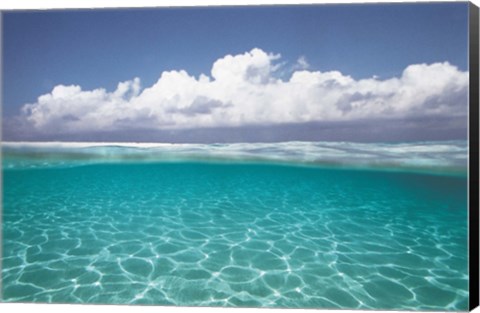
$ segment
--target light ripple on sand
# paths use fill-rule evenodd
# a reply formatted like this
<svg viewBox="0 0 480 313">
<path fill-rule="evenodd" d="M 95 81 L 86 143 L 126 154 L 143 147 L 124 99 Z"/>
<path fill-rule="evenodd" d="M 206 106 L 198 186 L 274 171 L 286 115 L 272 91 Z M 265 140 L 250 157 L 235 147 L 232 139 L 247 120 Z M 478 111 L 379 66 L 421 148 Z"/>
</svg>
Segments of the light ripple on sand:
<svg viewBox="0 0 480 313">
<path fill-rule="evenodd" d="M 81 168 L 5 172 L 5 191 L 3 259 L 3 294 L 6 301 L 188 305 L 342 308 L 425 310 L 466 310 L 468 279 L 466 272 L 466 214 L 458 202 L 451 200 L 448 192 L 425 194 L 435 184 L 453 187 L 462 181 L 458 178 L 413 175 L 409 185 L 395 174 L 350 173 L 287 167 L 267 167 L 240 165 L 229 167 L 207 164 L 132 164 L 128 165 L 97 165 Z M 386 188 L 386 182 L 395 184 Z"/>
</svg>

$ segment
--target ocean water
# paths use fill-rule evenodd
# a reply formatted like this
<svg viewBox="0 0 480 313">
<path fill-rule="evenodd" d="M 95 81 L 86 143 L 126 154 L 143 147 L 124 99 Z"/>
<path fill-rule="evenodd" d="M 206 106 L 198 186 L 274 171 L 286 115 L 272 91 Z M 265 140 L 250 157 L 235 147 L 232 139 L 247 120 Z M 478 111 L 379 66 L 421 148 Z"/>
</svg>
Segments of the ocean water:
<svg viewBox="0 0 480 313">
<path fill-rule="evenodd" d="M 399 144 L 303 143 L 206 145 L 9 143 L 3 145 L 3 177 L 2 302 L 98 303 L 209 306 L 422 310 L 462 311 L 468 308 L 467 207 L 467 143 L 454 141 Z"/>
</svg>

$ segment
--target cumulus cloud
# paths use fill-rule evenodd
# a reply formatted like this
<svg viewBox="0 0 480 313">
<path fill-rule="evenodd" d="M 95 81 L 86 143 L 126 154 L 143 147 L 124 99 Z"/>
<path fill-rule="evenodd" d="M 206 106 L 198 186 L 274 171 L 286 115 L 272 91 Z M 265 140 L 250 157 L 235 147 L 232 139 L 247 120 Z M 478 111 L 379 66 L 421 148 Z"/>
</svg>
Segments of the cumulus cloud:
<svg viewBox="0 0 480 313">
<path fill-rule="evenodd" d="M 381 80 L 376 77 L 357 80 L 338 71 L 325 72 L 308 70 L 308 63 L 303 56 L 296 61 L 297 69 L 286 79 L 281 79 L 277 74 L 280 64 L 280 54 L 272 54 L 256 48 L 248 52 L 237 55 L 228 55 L 214 62 L 210 75 L 201 75 L 197 78 L 182 70 L 163 72 L 157 82 L 151 86 L 142 89 L 139 78 L 119 83 L 115 91 L 110 92 L 104 89 L 84 90 L 79 86 L 58 85 L 49 93 L 39 97 L 35 103 L 27 104 L 22 107 L 20 120 L 38 132 L 51 133 L 79 133 L 89 131 L 109 131 L 123 129 L 151 129 L 158 130 L 221 127 L 330 121 L 350 121 L 362 119 L 403 118 L 429 116 L 461 116 L 467 113 L 468 72 L 463 72 L 449 63 L 419 64 L 408 66 L 399 77 Z"/>
</svg>

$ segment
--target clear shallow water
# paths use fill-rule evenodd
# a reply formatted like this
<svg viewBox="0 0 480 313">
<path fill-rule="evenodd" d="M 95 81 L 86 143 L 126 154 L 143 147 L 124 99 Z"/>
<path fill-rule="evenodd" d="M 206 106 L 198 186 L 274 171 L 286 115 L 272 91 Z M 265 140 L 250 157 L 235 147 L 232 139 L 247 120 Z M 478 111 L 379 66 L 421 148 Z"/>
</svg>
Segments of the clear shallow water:
<svg viewBox="0 0 480 313">
<path fill-rule="evenodd" d="M 353 308 L 431 310 L 467 310 L 468 298 L 467 254 L 467 181 L 464 175 L 445 175 L 439 166 L 436 175 L 421 173 L 422 168 L 416 163 L 418 173 L 384 170 L 292 166 L 290 161 L 280 165 L 267 162 L 229 162 L 210 159 L 206 162 L 187 160 L 171 162 L 150 157 L 121 158 L 108 147 L 94 147 L 103 152 L 104 157 L 80 157 L 64 147 L 61 152 L 36 149 L 4 150 L 3 191 L 3 238 L 2 281 L 3 301 L 99 303 L 125 303 L 172 305 L 328 308 Z M 419 143 L 415 149 L 422 150 Z"/>
<path fill-rule="evenodd" d="M 3 166 L 8 169 L 58 167 L 66 167 L 97 163 L 148 162 L 175 162 L 196 161 L 222 163 L 240 162 L 245 163 L 268 163 L 336 168 L 375 169 L 398 171 L 422 172 L 434 174 L 467 175 L 468 142 L 460 141 L 444 141 L 401 143 L 362 143 L 340 142 L 296 142 L 262 143 L 204 144 L 170 144 L 148 143 L 92 143 L 82 142 L 74 143 L 52 142 L 12 142 L 3 144 L 4 159 Z"/>
</svg>

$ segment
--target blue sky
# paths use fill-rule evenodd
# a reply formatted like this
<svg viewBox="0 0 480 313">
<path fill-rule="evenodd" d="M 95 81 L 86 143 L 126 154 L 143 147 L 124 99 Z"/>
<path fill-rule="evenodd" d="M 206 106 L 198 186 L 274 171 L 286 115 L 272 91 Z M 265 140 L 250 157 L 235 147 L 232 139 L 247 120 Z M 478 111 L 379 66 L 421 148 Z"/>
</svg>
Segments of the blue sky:
<svg viewBox="0 0 480 313">
<path fill-rule="evenodd" d="M 282 57 L 271 57 L 272 64 L 281 65 L 283 70 L 272 71 L 272 76 L 288 81 L 300 56 L 306 60 L 310 71 L 338 71 L 357 81 L 376 75 L 381 81 L 400 76 L 405 69 L 412 64 L 447 62 L 461 72 L 467 71 L 467 3 L 437 3 L 429 4 L 342 5 L 192 8 L 169 9 L 101 10 L 33 12 L 5 12 L 3 16 L 3 43 L 4 87 L 3 112 L 5 120 L 18 115 L 21 107 L 28 103 L 35 103 L 40 95 L 48 94 L 58 85 L 79 85 L 83 91 L 103 88 L 112 93 L 120 82 L 140 77 L 142 89 L 155 84 L 163 72 L 184 70 L 196 78 L 202 73 L 209 75 L 214 62 L 228 55 L 240 55 L 257 48 L 268 54 L 280 54 Z"/>
</svg>

